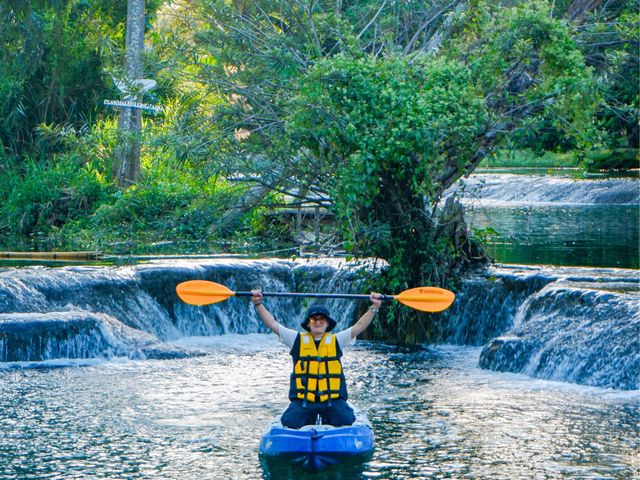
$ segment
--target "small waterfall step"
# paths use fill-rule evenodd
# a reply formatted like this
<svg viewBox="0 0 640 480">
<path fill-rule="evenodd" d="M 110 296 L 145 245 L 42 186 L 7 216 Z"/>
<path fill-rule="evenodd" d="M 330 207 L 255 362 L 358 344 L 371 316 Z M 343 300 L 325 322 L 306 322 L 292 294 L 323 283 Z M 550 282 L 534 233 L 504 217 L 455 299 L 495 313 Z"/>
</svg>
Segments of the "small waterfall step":
<svg viewBox="0 0 640 480">
<path fill-rule="evenodd" d="M 158 359 L 181 358 L 198 354 L 198 352 L 184 349 L 162 342 L 154 335 L 132 328 L 105 314 L 75 310 L 40 313 L 0 313 L 0 362 L 40 362 L 55 359 L 75 359 L 127 357 L 133 359 Z"/>
<path fill-rule="evenodd" d="M 477 201 L 486 206 L 515 205 L 541 205 L 548 204 L 571 205 L 640 205 L 640 184 L 637 179 L 629 178 L 587 179 L 578 179 L 567 177 L 536 175 L 494 174 L 475 174 L 460 181 L 449 190 L 448 194 L 455 193 L 462 197 L 465 203 Z"/>
</svg>

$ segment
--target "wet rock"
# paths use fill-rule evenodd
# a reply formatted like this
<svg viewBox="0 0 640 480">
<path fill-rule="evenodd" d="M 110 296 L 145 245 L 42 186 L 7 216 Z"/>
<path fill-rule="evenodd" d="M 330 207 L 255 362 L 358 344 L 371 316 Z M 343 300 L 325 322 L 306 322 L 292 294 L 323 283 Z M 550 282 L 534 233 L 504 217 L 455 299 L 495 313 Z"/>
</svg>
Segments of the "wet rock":
<svg viewBox="0 0 640 480">
<path fill-rule="evenodd" d="M 524 367 L 528 359 L 527 348 L 521 338 L 517 337 L 497 337 L 490 341 L 483 349 L 480 355 L 479 362 L 479 367 L 496 371 L 521 371 Z"/>
</svg>

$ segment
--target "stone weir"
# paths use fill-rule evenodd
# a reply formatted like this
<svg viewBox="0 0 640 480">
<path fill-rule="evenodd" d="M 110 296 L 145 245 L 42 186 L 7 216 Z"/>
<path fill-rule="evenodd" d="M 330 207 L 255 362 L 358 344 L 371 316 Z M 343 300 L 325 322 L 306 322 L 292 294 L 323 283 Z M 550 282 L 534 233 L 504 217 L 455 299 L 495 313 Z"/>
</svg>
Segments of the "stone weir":
<svg viewBox="0 0 640 480">
<path fill-rule="evenodd" d="M 361 293 L 366 290 L 366 282 L 384 263 L 367 262 L 355 264 L 339 260 L 259 260 L 218 259 L 156 262 L 130 267 L 109 267 L 19 268 L 0 271 L 0 362 L 40 362 L 57 359 L 129 357 L 134 358 L 171 358 L 201 354 L 170 343 L 182 337 L 266 332 L 248 298 L 231 298 L 215 305 L 196 307 L 181 303 L 174 290 L 178 283 L 194 279 L 210 280 L 224 285 L 233 291 L 246 291 L 257 288 L 273 292 Z M 499 371 L 519 372 L 534 377 L 621 389 L 640 389 L 640 286 L 637 270 L 498 266 L 466 278 L 457 290 L 456 300 L 450 309 L 440 314 L 424 314 L 424 321 L 430 324 L 434 342 L 467 345 L 484 346 L 479 361 L 481 367 Z M 268 298 L 264 301 L 282 324 L 297 329 L 307 307 L 316 300 L 309 298 Z M 342 329 L 353 322 L 368 302 L 333 299 L 325 301 Z"/>
<path fill-rule="evenodd" d="M 467 345 L 484 345 L 479 362 L 482 368 L 521 373 L 534 377 L 596 386 L 630 390 L 640 389 L 640 279 L 636 270 L 609 269 L 533 267 L 512 265 L 495 267 L 464 280 L 451 309 L 441 315 L 433 324 L 434 341 Z"/>
<path fill-rule="evenodd" d="M 338 260 L 309 261 L 216 259 L 203 261 L 154 262 L 130 267 L 71 267 L 55 268 L 37 267 L 0 270 L 0 362 L 34 362 L 65 358 L 111 358 L 121 356 L 133 358 L 168 358 L 199 354 L 167 343 L 184 336 L 200 336 L 240 333 L 265 332 L 248 298 L 232 298 L 214 305 L 199 307 L 183 304 L 174 290 L 178 283 L 194 279 L 210 280 L 225 285 L 233 291 L 246 291 L 257 288 L 273 292 L 326 292 L 361 293 L 367 275 L 362 272 L 377 266 L 372 262 L 356 264 Z M 305 309 L 314 299 L 267 298 L 265 302 L 281 323 L 293 327 L 299 325 Z M 357 313 L 358 302 L 330 299 L 324 302 L 334 312 L 339 328 L 350 324 Z"/>
<path fill-rule="evenodd" d="M 579 180 L 566 176 L 493 174 L 474 174 L 460 181 L 449 190 L 447 194 L 456 194 L 462 198 L 464 203 L 474 203 L 478 202 L 484 206 L 548 204 L 575 205 L 625 205 L 636 206 L 640 204 L 640 190 L 637 178 L 619 178 Z"/>
</svg>

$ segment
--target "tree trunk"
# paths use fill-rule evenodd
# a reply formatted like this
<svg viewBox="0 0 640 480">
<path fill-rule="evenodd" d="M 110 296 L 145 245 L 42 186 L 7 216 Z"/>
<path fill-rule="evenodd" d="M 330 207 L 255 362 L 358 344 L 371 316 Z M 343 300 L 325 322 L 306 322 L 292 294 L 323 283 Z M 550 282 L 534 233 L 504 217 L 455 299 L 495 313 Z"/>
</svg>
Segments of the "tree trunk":
<svg viewBox="0 0 640 480">
<path fill-rule="evenodd" d="M 568 10 L 566 15 L 569 20 L 579 23 L 583 21 L 586 14 L 592 12 L 602 4 L 602 0 L 574 0 L 570 6 Z"/>
<path fill-rule="evenodd" d="M 140 175 L 140 157 L 141 109 L 124 107 L 120 109 L 119 124 L 119 137 L 120 143 L 115 152 L 113 171 L 114 178 L 119 186 L 125 188 L 137 182 Z M 126 35 L 126 76 L 125 83 L 127 90 L 125 100 L 141 101 L 141 93 L 136 92 L 132 86 L 142 79 L 142 54 L 144 39 L 145 20 L 144 15 L 144 0 L 128 0 Z"/>
</svg>

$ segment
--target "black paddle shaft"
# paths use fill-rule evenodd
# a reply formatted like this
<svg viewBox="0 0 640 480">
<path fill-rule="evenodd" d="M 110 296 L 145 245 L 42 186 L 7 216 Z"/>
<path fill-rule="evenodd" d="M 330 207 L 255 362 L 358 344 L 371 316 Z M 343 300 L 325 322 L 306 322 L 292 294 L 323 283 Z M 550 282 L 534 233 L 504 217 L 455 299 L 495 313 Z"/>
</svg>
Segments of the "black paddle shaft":
<svg viewBox="0 0 640 480">
<path fill-rule="evenodd" d="M 301 293 L 279 292 L 262 292 L 263 297 L 300 297 L 323 298 L 357 299 L 369 299 L 369 295 L 361 294 L 315 293 Z M 252 292 L 235 292 L 235 296 L 242 297 L 252 296 Z M 389 295 L 382 295 L 381 301 L 389 301 L 394 299 L 394 297 Z"/>
</svg>

